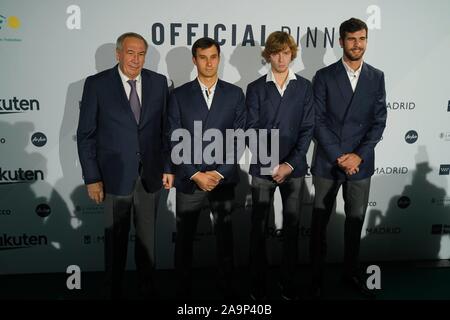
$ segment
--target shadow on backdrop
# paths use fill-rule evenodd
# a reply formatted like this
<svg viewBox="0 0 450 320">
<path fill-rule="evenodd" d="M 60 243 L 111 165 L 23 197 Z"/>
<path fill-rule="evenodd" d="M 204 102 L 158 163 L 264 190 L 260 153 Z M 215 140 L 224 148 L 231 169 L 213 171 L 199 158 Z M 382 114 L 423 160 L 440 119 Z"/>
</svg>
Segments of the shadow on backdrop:
<svg viewBox="0 0 450 320">
<path fill-rule="evenodd" d="M 306 34 L 301 38 L 299 52 L 300 56 L 296 59 L 301 58 L 304 66 L 303 70 L 296 72 L 301 76 L 311 81 L 318 70 L 326 66 L 324 62 L 324 57 L 326 53 L 327 48 L 324 47 L 323 43 L 319 43 L 320 39 L 324 39 L 324 34 L 321 30 L 317 30 L 317 36 L 315 46 L 311 38 Z"/>
<path fill-rule="evenodd" d="M 258 42 L 255 42 L 255 46 L 242 46 L 242 43 L 238 44 L 232 53 L 229 60 L 230 65 L 236 68 L 236 69 L 239 74 L 240 78 L 237 82 L 233 83 L 238 86 L 242 89 L 245 94 L 246 88 L 249 83 L 261 77 L 260 70 L 265 64 L 265 60 L 261 55 L 262 49 Z"/>
<path fill-rule="evenodd" d="M 191 74 L 194 68 L 191 51 L 186 47 L 175 47 L 168 52 L 166 56 L 166 60 L 167 68 L 169 79 L 169 89 L 170 91 L 179 86 L 191 81 Z"/>
</svg>

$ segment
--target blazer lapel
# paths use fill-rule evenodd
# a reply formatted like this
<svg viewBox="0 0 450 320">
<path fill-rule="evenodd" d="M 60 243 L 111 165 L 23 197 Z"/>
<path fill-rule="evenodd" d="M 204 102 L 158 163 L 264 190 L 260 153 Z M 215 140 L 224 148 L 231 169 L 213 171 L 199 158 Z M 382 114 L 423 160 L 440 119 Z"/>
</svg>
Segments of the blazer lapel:
<svg viewBox="0 0 450 320">
<path fill-rule="evenodd" d="M 336 71 L 335 75 L 337 84 L 340 90 L 343 97 L 343 103 L 345 106 L 347 108 L 351 102 L 353 95 L 353 90 L 351 86 L 351 84 L 346 71 L 343 65 L 341 60 L 339 60 L 336 64 Z"/>
<path fill-rule="evenodd" d="M 280 95 L 278 91 L 274 82 L 270 81 L 271 82 L 266 82 L 265 84 L 267 96 L 273 107 L 273 110 L 272 117 L 275 116 L 274 113 L 278 107 L 278 106 L 280 99 Z"/>
<path fill-rule="evenodd" d="M 356 104 L 356 106 L 361 105 L 357 102 L 364 98 L 364 95 L 367 94 L 368 90 L 368 86 L 370 79 L 368 69 L 363 63 L 361 71 L 354 94 L 351 104 L 349 108 L 350 109 L 354 109 Z"/>
<path fill-rule="evenodd" d="M 193 112 L 199 113 L 204 124 L 206 121 L 208 116 L 209 110 L 201 90 L 200 84 L 199 84 L 197 79 L 195 79 L 191 82 L 192 84 L 192 88 L 191 103 L 190 105 L 194 108 Z"/>
<path fill-rule="evenodd" d="M 288 109 L 290 103 L 295 102 L 295 98 L 293 95 L 297 90 L 297 88 L 298 80 L 290 80 L 288 85 L 284 92 L 283 96 L 278 107 L 278 112 L 276 107 L 274 112 L 277 112 L 277 114 L 273 116 L 276 117 L 273 122 L 273 126 L 277 128 L 279 128 L 279 126 L 280 120 Z"/>
<path fill-rule="evenodd" d="M 149 112 L 150 105 L 149 102 L 151 98 L 152 79 L 153 78 L 145 73 L 141 73 L 142 89 L 141 113 L 140 116 L 139 127 L 142 127 L 145 122 L 145 117 Z"/>
<path fill-rule="evenodd" d="M 124 88 L 121 77 L 120 76 L 117 67 L 119 66 L 115 65 L 117 66 L 112 69 L 112 76 L 114 85 L 115 83 L 116 90 L 113 90 L 116 95 L 117 99 L 117 100 L 121 106 L 124 110 L 125 114 L 135 123 L 136 123 L 133 112 L 132 113 L 131 107 Z"/>
<path fill-rule="evenodd" d="M 218 79 L 214 93 L 213 99 L 212 103 L 205 120 L 205 129 L 209 127 L 212 123 L 211 127 L 214 127 L 213 122 L 216 114 L 220 114 L 220 113 L 223 109 L 221 106 L 223 102 L 222 100 L 223 92 L 223 85 L 220 79 Z M 205 101 L 205 106 L 207 107 L 206 103 Z"/>
<path fill-rule="evenodd" d="M 269 122 L 266 124 L 272 127 L 276 124 L 276 119 L 273 118 L 277 117 L 276 113 L 279 106 L 281 97 L 275 84 L 273 81 L 269 81 L 271 82 L 265 82 L 264 86 L 265 94 L 266 95 L 264 100 L 270 102 L 270 106 L 271 106 L 270 110 L 268 110 L 269 114 L 266 115 L 266 119 L 267 118 Z"/>
</svg>

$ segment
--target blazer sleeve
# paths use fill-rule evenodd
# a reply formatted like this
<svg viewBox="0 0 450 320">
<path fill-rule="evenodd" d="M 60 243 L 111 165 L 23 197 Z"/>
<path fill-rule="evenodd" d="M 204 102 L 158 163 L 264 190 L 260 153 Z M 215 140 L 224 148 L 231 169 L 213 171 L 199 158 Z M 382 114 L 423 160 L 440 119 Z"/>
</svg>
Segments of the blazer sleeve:
<svg viewBox="0 0 450 320">
<path fill-rule="evenodd" d="M 303 108 L 303 117 L 301 121 L 300 125 L 298 129 L 298 135 L 296 143 L 294 147 L 285 160 L 285 162 L 289 163 L 294 169 L 301 166 L 301 162 L 307 152 L 313 135 L 314 125 L 314 114 L 313 101 L 314 103 L 312 88 L 311 84 L 308 83 L 306 90 Z"/>
<path fill-rule="evenodd" d="M 216 171 L 226 178 L 230 176 L 234 171 L 234 167 L 238 162 L 245 150 L 246 149 L 241 146 L 246 144 L 241 144 L 233 141 L 233 146 L 226 146 L 226 153 L 225 164 L 220 164 L 216 169 Z M 246 124 L 246 113 L 245 98 L 243 92 L 239 88 L 236 101 L 234 102 L 235 106 L 235 114 L 233 126 L 233 130 L 245 130 Z"/>
<path fill-rule="evenodd" d="M 322 72 L 317 72 L 317 73 L 313 81 L 314 101 L 315 123 L 314 136 L 320 146 L 324 151 L 330 162 L 335 162 L 339 156 L 343 154 L 340 144 L 340 140 L 329 127 L 327 123 L 327 93 L 325 80 Z"/>
<path fill-rule="evenodd" d="M 95 88 L 95 83 L 92 78 L 88 77 L 85 82 L 83 92 L 80 108 L 79 121 L 77 131 L 77 145 L 80 162 L 81 164 L 83 177 L 85 184 L 89 184 L 103 180 L 102 179 L 97 160 L 96 142 L 97 134 L 98 101 L 97 94 Z"/>
<path fill-rule="evenodd" d="M 363 138 L 358 146 L 354 151 L 357 154 L 364 160 L 373 150 L 381 138 L 386 125 L 387 114 L 386 99 L 385 84 L 384 75 L 385 74 L 381 73 L 377 94 L 373 110 L 373 120 L 371 124 L 370 128 Z"/>
<path fill-rule="evenodd" d="M 170 150 L 172 153 L 174 149 L 180 142 L 184 148 L 184 150 L 189 149 L 190 153 L 190 137 L 185 137 L 182 142 L 172 140 L 173 135 L 174 131 L 178 129 L 182 129 L 180 107 L 176 95 L 176 91 L 172 91 L 169 98 L 168 110 L 167 114 L 168 124 L 168 128 L 170 143 Z M 190 163 L 183 163 L 180 161 L 179 163 L 173 162 L 173 157 L 171 157 L 171 161 L 172 165 L 179 165 L 182 169 L 187 177 L 192 177 L 195 173 L 199 171 L 194 164 Z M 189 140 L 189 145 L 185 144 Z"/>
</svg>

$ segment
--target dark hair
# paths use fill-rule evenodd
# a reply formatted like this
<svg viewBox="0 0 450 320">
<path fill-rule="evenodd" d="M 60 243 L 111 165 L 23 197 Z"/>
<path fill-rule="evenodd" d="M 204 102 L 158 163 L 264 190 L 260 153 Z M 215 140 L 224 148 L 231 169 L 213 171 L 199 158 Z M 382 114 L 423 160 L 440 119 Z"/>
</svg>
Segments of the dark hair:
<svg viewBox="0 0 450 320">
<path fill-rule="evenodd" d="M 266 62 L 270 62 L 270 56 L 283 50 L 287 47 L 289 47 L 291 51 L 291 60 L 295 59 L 297 55 L 298 47 L 294 39 L 291 35 L 286 32 L 280 31 L 275 31 L 270 34 L 267 39 L 265 44 L 265 48 L 262 53 L 262 56 L 265 58 Z"/>
<path fill-rule="evenodd" d="M 350 18 L 350 19 L 343 22 L 340 26 L 339 31 L 340 37 L 343 41 L 345 39 L 346 33 L 351 33 L 359 31 L 363 29 L 367 30 L 366 31 L 366 37 L 368 37 L 368 28 L 365 22 L 359 19 L 355 18 Z"/>
<path fill-rule="evenodd" d="M 132 32 L 128 32 L 119 36 L 116 42 L 116 50 L 122 50 L 123 46 L 123 43 L 126 38 L 136 38 L 141 40 L 144 42 L 146 50 L 148 49 L 148 44 L 144 37 L 137 33 Z"/>
<path fill-rule="evenodd" d="M 192 47 L 192 56 L 195 58 L 197 54 L 197 50 L 198 48 L 205 49 L 215 46 L 217 49 L 219 56 L 220 54 L 220 46 L 218 42 L 211 38 L 207 37 L 203 37 L 195 41 Z"/>
</svg>

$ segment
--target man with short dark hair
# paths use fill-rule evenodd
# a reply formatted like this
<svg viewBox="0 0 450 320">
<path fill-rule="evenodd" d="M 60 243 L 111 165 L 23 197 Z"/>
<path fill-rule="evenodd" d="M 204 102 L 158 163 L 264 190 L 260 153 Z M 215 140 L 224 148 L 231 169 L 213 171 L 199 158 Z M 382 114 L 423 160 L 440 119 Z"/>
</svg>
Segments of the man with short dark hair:
<svg viewBox="0 0 450 320">
<path fill-rule="evenodd" d="M 321 293 L 326 250 L 326 235 L 327 225 L 336 200 L 337 193 L 342 185 L 346 217 L 344 235 L 344 281 L 363 294 L 372 295 L 366 286 L 366 282 L 359 273 L 358 266 L 361 231 L 364 221 L 369 196 L 371 176 L 374 172 L 374 148 L 381 138 L 386 124 L 386 116 L 385 85 L 383 72 L 362 61 L 367 43 L 367 25 L 359 19 L 351 18 L 340 25 L 340 44 L 343 49 L 343 57 L 335 63 L 318 71 L 313 81 L 316 121 L 314 136 L 317 142 L 317 150 L 312 167 L 313 181 L 315 189 L 315 196 L 311 227 L 310 252 L 313 273 L 312 296 L 319 297 Z"/>
<path fill-rule="evenodd" d="M 155 295 L 152 274 L 154 266 L 155 221 L 161 187 L 171 188 L 174 178 L 171 172 L 168 138 L 165 134 L 165 114 L 168 94 L 167 81 L 164 76 L 143 68 L 148 46 L 147 42 L 141 35 L 134 33 L 125 33 L 117 39 L 116 50 L 117 66 L 87 78 L 83 90 L 77 134 L 78 151 L 84 179 L 89 197 L 97 203 L 104 202 L 107 223 L 105 231 L 105 262 L 107 291 L 111 298 L 122 298 L 122 283 L 126 262 L 131 215 L 132 211 L 136 231 L 135 258 L 139 281 L 140 294 L 147 298 Z"/>
<path fill-rule="evenodd" d="M 273 198 L 276 187 L 280 190 L 283 207 L 283 239 L 282 268 L 280 285 L 282 298 L 293 301 L 297 296 L 297 289 L 295 283 L 295 275 L 298 253 L 298 244 L 299 226 L 302 196 L 301 191 L 307 169 L 306 155 L 312 138 L 314 121 L 312 85 L 309 81 L 295 74 L 289 67 L 291 62 L 297 57 L 297 45 L 292 37 L 286 32 L 277 31 L 269 35 L 262 55 L 271 66 L 267 74 L 249 84 L 247 88 L 246 101 L 248 111 L 246 128 L 258 130 L 258 135 L 262 131 L 275 129 L 279 130 L 279 138 L 277 142 L 271 135 L 268 141 L 273 144 L 278 142 L 280 160 L 272 170 L 271 175 L 262 174 L 263 165 L 255 152 L 252 156 L 257 158 L 256 164 L 253 160 L 249 170 L 252 177 L 252 222 L 250 252 L 251 288 L 251 299 L 260 300 L 266 298 L 266 275 L 267 269 L 266 236 L 268 218 L 273 202 Z M 257 150 L 264 146 L 259 143 Z"/>
<path fill-rule="evenodd" d="M 170 132 L 172 140 L 179 131 L 187 132 L 189 139 L 181 142 L 189 146 L 187 153 L 188 161 L 184 161 L 176 165 L 176 208 L 177 230 L 175 249 L 175 268 L 177 276 L 177 293 L 179 297 L 187 297 L 191 295 L 192 279 L 192 266 L 193 244 L 199 215 L 206 199 L 209 203 L 213 218 L 213 223 L 217 244 L 217 254 L 219 269 L 219 285 L 226 297 L 230 297 L 233 293 L 232 286 L 234 262 L 233 239 L 231 217 L 235 186 L 239 180 L 238 173 L 238 165 L 239 155 L 233 146 L 226 145 L 226 129 L 244 129 L 245 123 L 245 101 L 242 89 L 218 78 L 218 69 L 220 61 L 220 45 L 214 40 L 206 37 L 197 40 L 192 46 L 192 60 L 197 69 L 198 75 L 196 79 L 173 90 L 170 96 L 168 115 Z M 211 130 L 219 132 L 223 138 L 224 143 L 220 145 L 223 157 L 217 161 L 206 161 L 204 154 L 208 146 L 203 139 L 204 133 Z M 226 157 L 230 147 L 236 152 L 234 160 L 230 163 Z M 195 145 L 200 138 L 201 147 L 197 151 Z M 177 144 L 173 140 L 172 148 Z"/>
</svg>

